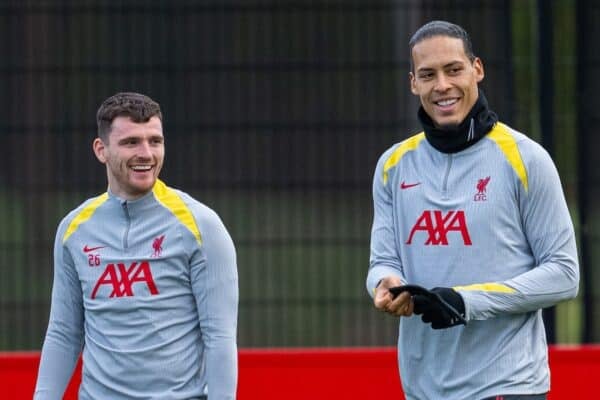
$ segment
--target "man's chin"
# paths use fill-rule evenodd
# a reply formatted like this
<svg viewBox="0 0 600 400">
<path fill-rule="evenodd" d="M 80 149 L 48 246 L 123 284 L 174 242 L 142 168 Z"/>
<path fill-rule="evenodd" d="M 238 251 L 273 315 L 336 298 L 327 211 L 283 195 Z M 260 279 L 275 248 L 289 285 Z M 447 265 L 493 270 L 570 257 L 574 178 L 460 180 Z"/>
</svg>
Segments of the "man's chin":
<svg viewBox="0 0 600 400">
<path fill-rule="evenodd" d="M 151 191 L 153 188 L 156 181 L 155 179 L 151 180 L 145 180 L 141 182 L 133 182 L 131 186 L 133 191 L 134 191 L 141 195 L 145 194 Z"/>
</svg>

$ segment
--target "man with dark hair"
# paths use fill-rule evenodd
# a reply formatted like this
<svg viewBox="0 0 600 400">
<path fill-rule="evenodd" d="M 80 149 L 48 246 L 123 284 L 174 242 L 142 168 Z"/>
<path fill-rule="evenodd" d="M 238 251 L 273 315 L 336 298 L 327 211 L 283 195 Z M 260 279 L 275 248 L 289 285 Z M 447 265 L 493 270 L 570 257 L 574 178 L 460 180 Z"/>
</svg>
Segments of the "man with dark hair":
<svg viewBox="0 0 600 400">
<path fill-rule="evenodd" d="M 120 116 L 127 116 L 135 123 L 147 122 L 151 118 L 155 116 L 162 122 L 162 113 L 159 104 L 147 96 L 138 93 L 124 92 L 110 97 L 103 102 L 99 108 L 96 116 L 98 131 L 98 136 L 101 140 L 106 141 L 111 130 L 114 119 Z"/>
<path fill-rule="evenodd" d="M 235 248 L 229 234 L 216 213 L 185 193 L 167 186 L 158 178 L 164 160 L 164 140 L 160 106 L 147 96 L 135 93 L 119 93 L 105 100 L 97 112 L 98 136 L 93 143 L 93 150 L 99 161 L 107 166 L 108 189 L 106 193 L 86 201 L 66 216 L 58 227 L 54 249 L 54 278 L 50 316 L 43 348 L 34 399 L 61 399 L 81 352 L 83 356 L 82 382 L 79 391 L 79 399 L 207 399 L 235 399 L 237 383 L 237 339 L 238 283 Z"/>
<path fill-rule="evenodd" d="M 550 388 L 546 341 L 541 309 L 576 296 L 579 282 L 578 261 L 573 228 L 557 171 L 547 152 L 535 142 L 499 121 L 478 86 L 484 77 L 483 62 L 473 54 L 469 37 L 462 27 L 443 21 L 433 21 L 420 28 L 410 40 L 412 66 L 409 75 L 412 94 L 419 96 L 421 104 L 418 115 L 424 131 L 393 146 L 384 153 L 378 162 L 373 182 L 374 216 L 371 239 L 370 265 L 366 285 L 376 308 L 400 318 L 398 353 L 402 383 L 407 399 L 479 400 L 484 399 L 545 399 Z"/>
</svg>

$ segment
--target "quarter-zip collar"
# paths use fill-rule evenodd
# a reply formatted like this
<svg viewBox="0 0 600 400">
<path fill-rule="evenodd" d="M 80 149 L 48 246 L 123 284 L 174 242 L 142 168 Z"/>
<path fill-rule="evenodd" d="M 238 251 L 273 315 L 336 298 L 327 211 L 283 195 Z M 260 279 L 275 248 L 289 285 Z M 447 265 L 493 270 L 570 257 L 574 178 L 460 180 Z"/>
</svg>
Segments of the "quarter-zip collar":
<svg viewBox="0 0 600 400">
<path fill-rule="evenodd" d="M 125 228 L 122 237 L 122 242 L 123 250 L 125 253 L 129 252 L 130 242 L 130 232 L 133 224 L 141 218 L 147 218 L 148 214 L 155 205 L 155 198 L 153 190 L 139 198 L 132 200 L 123 199 L 113 193 L 108 189 L 109 200 L 114 202 L 115 205 L 121 208 L 125 223 Z"/>
<path fill-rule="evenodd" d="M 122 207 L 126 205 L 130 216 L 134 217 L 148 208 L 153 206 L 155 198 L 153 191 L 151 191 L 139 198 L 131 200 L 124 199 L 118 196 L 113 193 L 108 189 L 109 200 L 110 199 L 115 201 Z"/>
<path fill-rule="evenodd" d="M 481 89 L 479 89 L 478 99 L 469 113 L 462 123 L 456 127 L 442 129 L 435 127 L 432 119 L 425 111 L 422 106 L 419 108 L 418 117 L 423 127 L 427 141 L 438 151 L 449 154 L 458 152 L 467 148 L 476 143 L 490 131 L 498 120 L 497 115 L 488 107 L 488 103 Z"/>
</svg>

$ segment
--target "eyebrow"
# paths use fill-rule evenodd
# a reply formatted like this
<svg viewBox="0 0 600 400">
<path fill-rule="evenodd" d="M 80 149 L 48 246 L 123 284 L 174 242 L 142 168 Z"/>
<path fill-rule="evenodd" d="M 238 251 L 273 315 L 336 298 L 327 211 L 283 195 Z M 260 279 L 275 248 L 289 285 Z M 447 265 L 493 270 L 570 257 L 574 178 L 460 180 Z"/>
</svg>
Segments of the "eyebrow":
<svg viewBox="0 0 600 400">
<path fill-rule="evenodd" d="M 464 61 L 457 60 L 446 64 L 441 67 L 444 69 L 450 68 L 456 66 L 462 66 L 464 65 Z M 435 71 L 436 68 L 428 67 L 423 67 L 425 68 L 420 68 L 415 72 L 419 73 Z"/>
<path fill-rule="evenodd" d="M 443 68 L 447 68 L 455 66 L 462 66 L 464 65 L 464 61 L 458 61 L 458 60 L 449 63 L 443 66 Z"/>
<path fill-rule="evenodd" d="M 133 134 L 122 138 L 118 140 L 118 143 L 123 143 L 132 140 L 143 140 L 143 135 L 139 135 Z M 147 139 L 152 140 L 161 139 L 159 140 L 164 140 L 164 136 L 156 134 L 157 135 L 152 135 L 148 137 L 147 138 Z"/>
</svg>

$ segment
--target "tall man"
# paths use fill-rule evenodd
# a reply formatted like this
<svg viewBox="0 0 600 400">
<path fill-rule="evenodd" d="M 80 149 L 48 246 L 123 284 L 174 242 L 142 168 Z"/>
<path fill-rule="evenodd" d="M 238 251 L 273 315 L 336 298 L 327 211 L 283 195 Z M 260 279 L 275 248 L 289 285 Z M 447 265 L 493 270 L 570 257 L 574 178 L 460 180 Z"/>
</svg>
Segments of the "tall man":
<svg viewBox="0 0 600 400">
<path fill-rule="evenodd" d="M 443 21 L 433 21 L 421 27 L 410 39 L 412 69 L 409 74 L 412 93 L 420 97 L 421 106 L 417 115 L 425 131 L 393 146 L 384 153 L 377 164 L 373 186 L 374 208 L 370 264 L 366 285 L 376 308 L 400 318 L 398 353 L 402 382 L 407 399 L 545 399 L 550 387 L 547 347 L 541 309 L 577 295 L 579 276 L 574 231 L 556 169 L 550 157 L 538 144 L 498 120 L 478 86 L 484 77 L 483 63 L 473 52 L 468 34 L 459 26 Z M 432 290 L 425 292 L 409 287 L 395 297 L 388 289 L 408 284 Z"/>
<path fill-rule="evenodd" d="M 234 245 L 225 227 L 215 212 L 183 192 L 166 186 L 158 177 L 163 163 L 165 147 L 160 106 L 147 96 L 135 93 L 119 93 L 104 101 L 97 112 L 98 136 L 93 143 L 93 150 L 99 161 L 107 166 L 108 192 L 85 202 L 66 216 L 59 225 L 54 246 L 54 278 L 49 324 L 43 347 L 34 399 L 61 399 L 83 349 L 83 371 L 79 399 L 207 399 L 235 399 L 237 379 L 237 354 L 236 341 L 238 294 L 238 280 Z"/>
</svg>

